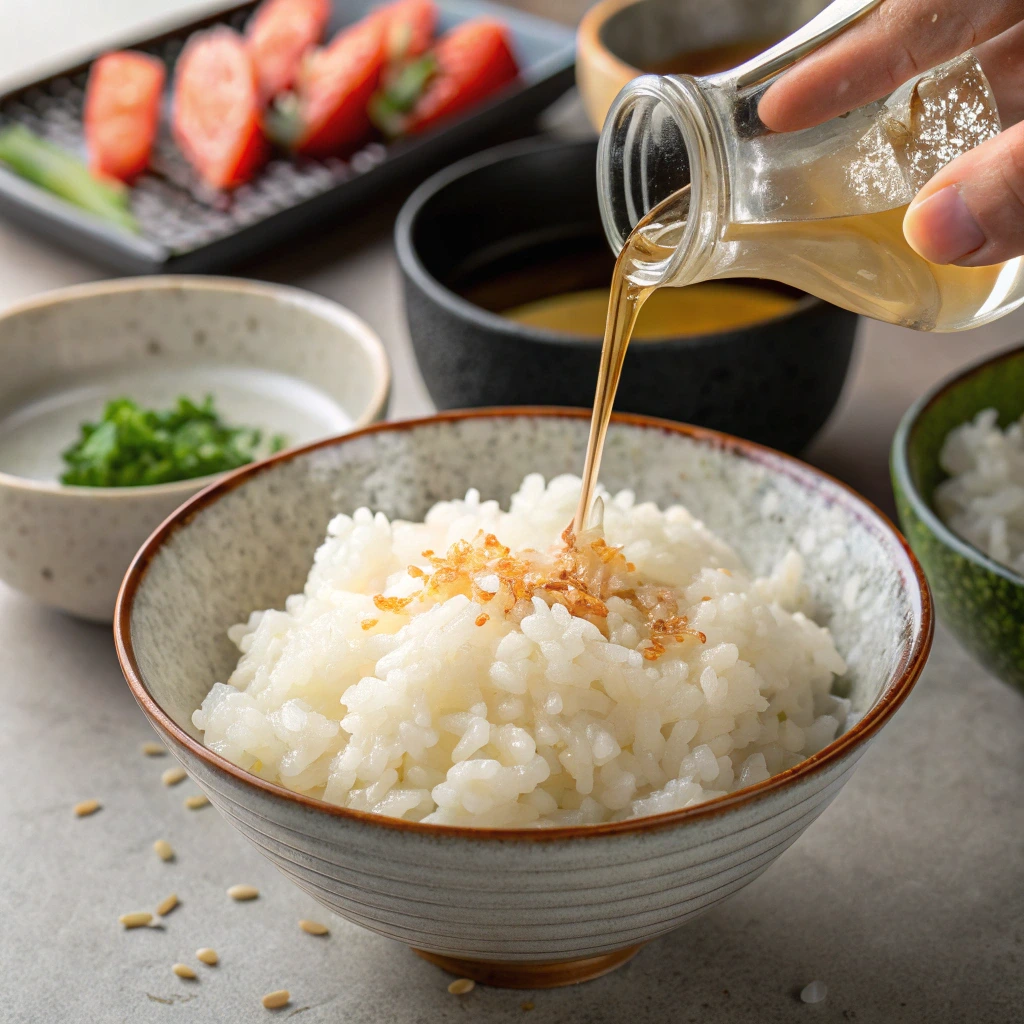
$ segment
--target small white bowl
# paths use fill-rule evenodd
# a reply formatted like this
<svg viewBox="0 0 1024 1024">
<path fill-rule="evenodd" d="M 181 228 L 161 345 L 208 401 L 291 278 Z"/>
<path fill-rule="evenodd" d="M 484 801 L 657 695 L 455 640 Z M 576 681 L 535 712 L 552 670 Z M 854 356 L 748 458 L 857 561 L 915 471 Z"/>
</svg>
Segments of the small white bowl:
<svg viewBox="0 0 1024 1024">
<path fill-rule="evenodd" d="M 365 322 L 332 301 L 288 287 L 224 278 L 170 276 L 106 282 L 58 290 L 17 306 L 0 317 L 0 580 L 45 604 L 93 621 L 110 622 L 120 581 L 136 549 L 167 515 L 216 477 L 133 488 L 96 488 L 61 485 L 61 452 L 77 440 L 80 422 L 99 418 L 106 400 L 124 396 L 154 407 L 169 407 L 180 394 L 199 400 L 211 393 L 226 421 L 284 435 L 290 447 L 366 425 L 384 416 L 390 385 L 390 370 L 382 342 Z"/>
</svg>

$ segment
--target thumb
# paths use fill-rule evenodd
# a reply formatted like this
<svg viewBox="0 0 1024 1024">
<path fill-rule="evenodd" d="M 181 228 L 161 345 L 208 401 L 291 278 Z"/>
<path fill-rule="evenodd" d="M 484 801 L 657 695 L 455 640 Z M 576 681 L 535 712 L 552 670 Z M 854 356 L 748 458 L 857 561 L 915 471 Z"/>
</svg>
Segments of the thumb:
<svg viewBox="0 0 1024 1024">
<path fill-rule="evenodd" d="M 956 159 L 936 174 L 912 201 L 904 219 L 903 230 L 908 244 L 920 255 L 932 263 L 975 267 L 999 263 L 1024 254 L 1024 125 L 1024 121 Z"/>
</svg>

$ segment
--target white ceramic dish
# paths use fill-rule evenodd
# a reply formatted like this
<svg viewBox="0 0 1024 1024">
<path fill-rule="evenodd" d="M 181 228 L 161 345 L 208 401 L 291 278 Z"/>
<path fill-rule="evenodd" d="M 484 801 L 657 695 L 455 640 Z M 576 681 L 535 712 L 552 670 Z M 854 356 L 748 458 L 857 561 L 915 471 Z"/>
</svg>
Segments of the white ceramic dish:
<svg viewBox="0 0 1024 1024">
<path fill-rule="evenodd" d="M 181 394 L 197 400 L 211 393 L 226 421 L 284 435 L 290 447 L 368 424 L 384 415 L 391 375 L 381 341 L 363 321 L 329 300 L 286 287 L 229 279 L 193 277 L 157 277 L 105 282 L 55 291 L 6 311 L 0 323 L 0 579 L 41 602 L 88 619 L 110 622 L 118 586 L 134 552 L 165 516 L 214 478 L 134 488 L 85 488 L 60 485 L 61 452 L 77 439 L 80 422 L 99 418 L 106 400 L 124 395 L 154 407 L 168 407 Z"/>
<path fill-rule="evenodd" d="M 794 459 L 719 433 L 637 416 L 620 417 L 609 432 L 601 478 L 612 491 L 625 487 L 662 506 L 681 501 L 735 547 L 750 569 L 764 574 L 795 543 L 803 549 L 815 619 L 828 624 L 850 668 L 843 681 L 856 717 L 853 725 L 823 750 L 778 776 L 688 809 L 600 825 L 527 830 L 458 828 L 403 821 L 326 804 L 252 776 L 205 747 L 190 718 L 215 680 L 225 680 L 239 657 L 225 632 L 255 609 L 276 607 L 302 586 L 329 517 L 364 505 L 415 521 L 436 501 L 478 487 L 483 496 L 505 502 L 527 472 L 578 473 L 587 439 L 589 413 L 551 410 L 479 410 L 375 427 L 243 468 L 195 498 L 151 536 L 125 578 L 114 623 L 119 656 L 133 693 L 163 740 L 228 820 L 304 890 L 348 919 L 407 944 L 450 971 L 494 984 L 531 988 L 576 982 L 603 973 L 630 958 L 642 943 L 672 930 L 754 880 L 817 818 L 846 782 L 868 743 L 908 694 L 925 663 L 932 635 L 932 606 L 923 574 L 902 538 L 883 515 L 846 487 Z M 820 913 L 835 913 L 821 893 Z"/>
</svg>

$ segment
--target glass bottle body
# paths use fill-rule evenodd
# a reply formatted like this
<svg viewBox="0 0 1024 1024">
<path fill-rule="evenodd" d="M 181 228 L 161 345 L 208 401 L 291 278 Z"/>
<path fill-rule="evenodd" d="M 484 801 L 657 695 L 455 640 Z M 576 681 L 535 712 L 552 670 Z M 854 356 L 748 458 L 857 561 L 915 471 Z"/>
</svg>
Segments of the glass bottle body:
<svg viewBox="0 0 1024 1024">
<path fill-rule="evenodd" d="M 901 220 L 912 197 L 938 169 L 1000 130 L 999 116 L 987 81 L 973 54 L 966 54 L 911 81 L 889 97 L 819 127 L 784 135 L 768 131 L 757 117 L 757 101 L 773 79 L 738 88 L 734 72 L 705 78 L 643 76 L 626 87 L 611 110 L 601 138 L 598 170 L 603 219 L 611 243 L 618 251 L 637 222 L 658 208 L 654 223 L 643 228 L 658 257 L 632 266 L 633 280 L 646 287 L 680 286 L 714 278 L 759 277 L 775 279 L 867 316 L 921 330 L 956 331 L 991 321 L 1024 302 L 1024 258 L 980 269 L 933 265 L 916 254 L 904 240 Z"/>
</svg>

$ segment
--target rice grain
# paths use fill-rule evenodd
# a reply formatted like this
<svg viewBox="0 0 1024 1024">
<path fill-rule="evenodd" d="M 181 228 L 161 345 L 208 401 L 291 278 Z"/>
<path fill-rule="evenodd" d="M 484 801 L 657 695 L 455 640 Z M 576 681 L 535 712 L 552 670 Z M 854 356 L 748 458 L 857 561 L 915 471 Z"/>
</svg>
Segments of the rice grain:
<svg viewBox="0 0 1024 1024">
<path fill-rule="evenodd" d="M 75 805 L 73 809 L 75 816 L 80 817 L 87 817 L 97 812 L 102 806 L 98 800 L 90 799 L 81 802 Z"/>
<path fill-rule="evenodd" d="M 157 915 L 162 917 L 172 912 L 179 905 L 179 900 L 176 894 L 172 893 L 157 905 L 156 910 Z"/>
<path fill-rule="evenodd" d="M 278 1009 L 287 1005 L 290 1000 L 290 994 L 288 990 L 277 990 L 266 994 L 262 998 L 262 1005 L 269 1010 Z"/>
<path fill-rule="evenodd" d="M 939 464 L 949 477 L 935 488 L 935 504 L 941 518 L 957 534 L 993 559 L 1020 575 L 1024 575 L 1024 416 L 1001 430 L 997 410 L 990 408 L 978 413 L 973 419 L 951 430 L 946 437 L 939 455 Z"/>
<path fill-rule="evenodd" d="M 813 980 L 800 991 L 800 998 L 804 1003 L 813 1004 L 824 1001 L 827 995 L 827 987 L 824 982 L 817 980 Z"/>
<path fill-rule="evenodd" d="M 147 912 L 131 912 L 126 914 L 121 915 L 118 920 L 126 929 L 132 929 L 149 925 L 153 919 L 153 915 Z"/>
<path fill-rule="evenodd" d="M 256 899 L 259 895 L 259 890 L 251 885 L 237 884 L 228 888 L 227 893 L 233 900 L 240 901 L 247 901 Z"/>
</svg>

